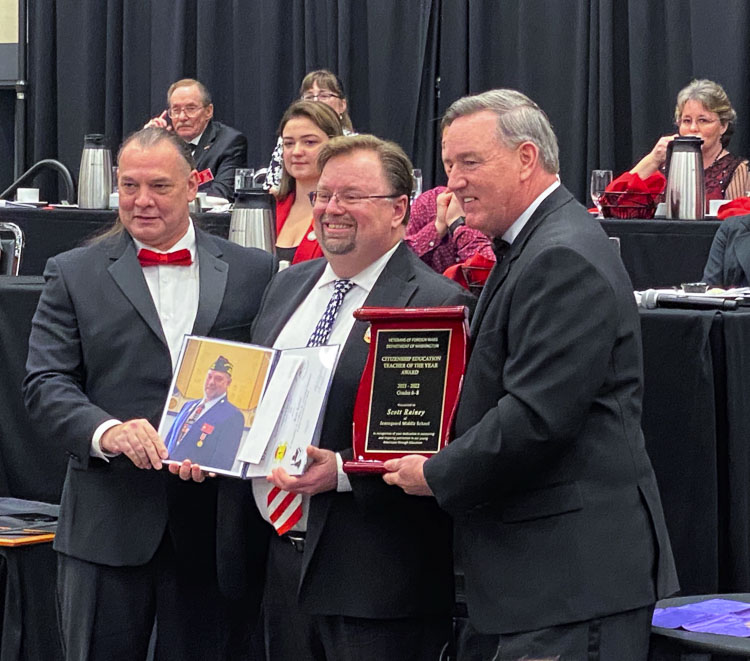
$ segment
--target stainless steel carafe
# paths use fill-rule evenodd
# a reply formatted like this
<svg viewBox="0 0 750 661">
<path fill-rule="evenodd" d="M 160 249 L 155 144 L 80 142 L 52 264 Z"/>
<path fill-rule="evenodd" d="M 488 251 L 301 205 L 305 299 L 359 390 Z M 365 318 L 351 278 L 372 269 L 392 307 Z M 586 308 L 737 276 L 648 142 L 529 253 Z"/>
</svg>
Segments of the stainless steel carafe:
<svg viewBox="0 0 750 661">
<path fill-rule="evenodd" d="M 275 255 L 276 230 L 275 211 L 275 201 L 272 195 L 263 190 L 257 178 L 242 182 L 235 192 L 235 200 L 230 222 L 229 239 L 242 246 L 259 248 Z"/>
<path fill-rule="evenodd" d="M 112 191 L 112 158 L 110 150 L 107 148 L 105 136 L 101 134 L 87 134 L 84 139 L 84 145 L 79 173 L 78 192 L 78 204 L 80 208 L 91 209 L 107 209 L 109 205 L 109 198 Z"/>
<path fill-rule="evenodd" d="M 701 146 L 703 142 L 701 138 L 693 136 L 680 136 L 670 142 L 667 151 L 667 184 L 665 193 L 666 215 L 667 219 L 703 219 L 705 215 L 705 184 Z"/>
</svg>

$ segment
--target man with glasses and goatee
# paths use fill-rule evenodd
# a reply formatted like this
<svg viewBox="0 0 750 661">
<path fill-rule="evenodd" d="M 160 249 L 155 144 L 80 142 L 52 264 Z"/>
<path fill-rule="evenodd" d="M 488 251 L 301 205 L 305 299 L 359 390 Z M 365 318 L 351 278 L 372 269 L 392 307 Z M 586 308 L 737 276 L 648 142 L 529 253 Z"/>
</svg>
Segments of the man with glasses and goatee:
<svg viewBox="0 0 750 661">
<path fill-rule="evenodd" d="M 407 307 L 473 305 L 472 295 L 426 266 L 403 242 L 412 185 L 411 164 L 399 146 L 368 135 L 335 137 L 322 147 L 319 157 L 321 176 L 312 197 L 314 229 L 326 258 L 304 262 L 284 270 L 270 284 L 252 331 L 253 342 L 281 349 L 314 344 L 339 344 L 341 349 L 322 423 L 319 447 L 308 447 L 308 470 L 298 478 L 276 468 L 270 478 L 253 480 L 254 505 L 248 488 L 245 507 L 221 507 L 219 520 L 236 524 L 226 526 L 226 540 L 219 539 L 224 562 L 241 563 L 251 552 L 236 539 L 257 545 L 243 529 L 251 519 L 249 509 L 257 507 L 271 534 L 263 605 L 267 658 L 276 661 L 304 659 L 312 661 L 406 659 L 434 661 L 450 637 L 453 588 L 450 522 L 432 499 L 413 497 L 385 484 L 379 475 L 345 475 L 341 463 L 352 458 L 352 423 L 355 397 L 369 349 L 368 323 L 354 319 L 351 312 L 362 306 Z M 181 477 L 191 478 L 191 468 L 183 466 Z"/>
</svg>

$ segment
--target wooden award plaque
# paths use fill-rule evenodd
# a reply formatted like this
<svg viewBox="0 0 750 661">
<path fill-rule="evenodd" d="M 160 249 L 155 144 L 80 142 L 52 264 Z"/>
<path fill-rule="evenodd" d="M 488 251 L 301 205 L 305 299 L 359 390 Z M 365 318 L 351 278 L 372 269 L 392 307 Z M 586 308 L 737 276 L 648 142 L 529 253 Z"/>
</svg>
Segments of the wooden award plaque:
<svg viewBox="0 0 750 661">
<path fill-rule="evenodd" d="M 431 456 L 447 445 L 460 393 L 468 355 L 468 310 L 463 306 L 426 308 L 360 308 L 353 313 L 356 318 L 370 322 L 370 351 L 361 379 L 354 408 L 353 431 L 354 460 L 345 462 L 343 468 L 346 473 L 384 473 L 385 460 L 412 454 Z"/>
</svg>

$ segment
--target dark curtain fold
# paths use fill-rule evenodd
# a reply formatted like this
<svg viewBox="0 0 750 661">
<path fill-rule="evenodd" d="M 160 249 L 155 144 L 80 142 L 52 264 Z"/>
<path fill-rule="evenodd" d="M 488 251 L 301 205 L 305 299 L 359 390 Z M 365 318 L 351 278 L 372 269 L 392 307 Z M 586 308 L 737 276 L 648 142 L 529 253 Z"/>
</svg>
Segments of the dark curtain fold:
<svg viewBox="0 0 750 661">
<path fill-rule="evenodd" d="M 249 138 L 249 166 L 264 167 L 273 146 L 278 122 L 286 106 L 296 98 L 300 79 L 312 68 L 327 67 L 337 72 L 347 88 L 355 128 L 398 141 L 424 173 L 426 186 L 445 181 L 440 159 L 439 117 L 457 97 L 499 86 L 518 87 L 546 110 L 560 138 L 562 179 L 580 200 L 588 202 L 588 173 L 602 166 L 621 173 L 649 151 L 659 136 L 674 131 L 673 114 L 676 92 L 694 77 L 708 77 L 723 84 L 740 116 L 731 151 L 749 153 L 750 88 L 746 84 L 750 62 L 750 5 L 744 0 L 566 0 L 182 0 L 139 3 L 122 0 L 37 0 L 29 4 L 29 133 L 26 153 L 29 163 L 56 156 L 77 172 L 85 132 L 106 132 L 114 152 L 123 137 L 166 107 L 166 89 L 172 81 L 188 76 L 200 78 L 213 93 L 216 118 L 244 131 Z"/>
</svg>

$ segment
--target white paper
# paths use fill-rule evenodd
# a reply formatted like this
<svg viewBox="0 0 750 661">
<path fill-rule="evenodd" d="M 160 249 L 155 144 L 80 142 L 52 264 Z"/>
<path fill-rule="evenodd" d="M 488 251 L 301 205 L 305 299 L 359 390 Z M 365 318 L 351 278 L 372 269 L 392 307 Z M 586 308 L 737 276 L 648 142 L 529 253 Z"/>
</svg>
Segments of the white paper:
<svg viewBox="0 0 750 661">
<path fill-rule="evenodd" d="M 275 467 L 282 467 L 291 475 L 300 475 L 304 472 L 307 462 L 306 448 L 310 445 L 317 445 L 331 381 L 338 357 L 339 345 L 324 346 L 282 350 L 277 371 L 283 360 L 294 359 L 300 361 L 301 365 L 290 385 L 280 411 L 273 424 L 264 425 L 266 429 L 272 426 L 267 445 L 259 461 L 247 464 L 243 478 L 267 476 Z M 275 371 L 260 405 L 262 409 L 267 395 L 271 390 L 277 375 Z"/>
<path fill-rule="evenodd" d="M 274 371 L 256 411 L 254 423 L 240 446 L 237 457 L 241 461 L 253 464 L 260 462 L 277 425 L 283 409 L 289 397 L 293 382 L 303 367 L 304 359 L 286 354 L 281 354 L 275 367 Z"/>
</svg>

